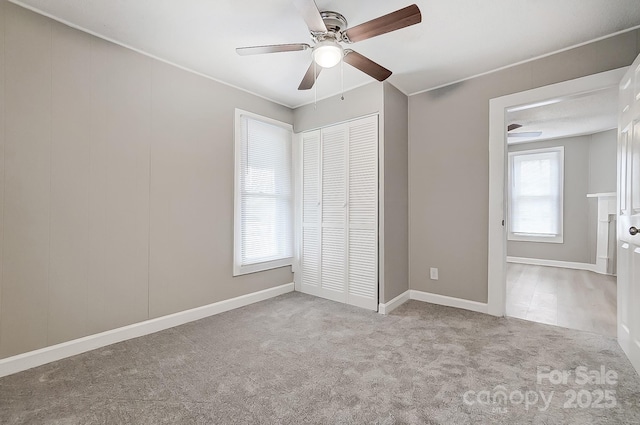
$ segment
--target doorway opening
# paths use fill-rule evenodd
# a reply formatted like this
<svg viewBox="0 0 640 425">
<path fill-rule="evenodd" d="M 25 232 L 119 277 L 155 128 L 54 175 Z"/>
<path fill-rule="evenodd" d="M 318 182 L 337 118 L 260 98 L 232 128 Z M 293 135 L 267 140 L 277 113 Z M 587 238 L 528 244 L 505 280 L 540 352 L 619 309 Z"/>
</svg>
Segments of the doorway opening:
<svg viewBox="0 0 640 425">
<path fill-rule="evenodd" d="M 616 337 L 616 285 L 615 272 L 616 250 L 616 169 L 618 88 L 614 86 L 587 93 L 506 109 L 507 167 L 507 219 L 506 316 Z"/>
<path fill-rule="evenodd" d="M 614 336 L 616 327 L 615 256 L 615 223 L 609 223 L 611 217 L 604 209 L 610 200 L 615 207 L 617 115 L 617 89 L 626 69 L 620 69 L 493 99 L 490 104 L 490 180 L 489 243 L 489 313 L 498 316 L 510 316 Z M 610 109 L 610 114 L 594 115 L 600 107 Z M 607 155 L 611 161 L 599 161 Z"/>
</svg>

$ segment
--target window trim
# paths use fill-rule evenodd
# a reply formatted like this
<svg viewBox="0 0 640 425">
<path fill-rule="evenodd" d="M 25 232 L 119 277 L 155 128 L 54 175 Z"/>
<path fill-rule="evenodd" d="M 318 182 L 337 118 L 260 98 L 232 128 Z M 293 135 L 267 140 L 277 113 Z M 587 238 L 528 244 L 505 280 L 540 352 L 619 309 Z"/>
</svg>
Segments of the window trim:
<svg viewBox="0 0 640 425">
<path fill-rule="evenodd" d="M 242 132 L 242 117 L 248 117 L 266 123 L 278 126 L 290 131 L 291 135 L 291 154 L 292 186 L 294 186 L 293 180 L 294 176 L 294 169 L 293 146 L 294 140 L 293 125 L 244 110 L 237 108 L 236 107 L 234 121 L 234 219 L 233 226 L 234 230 L 233 263 L 233 277 L 288 266 L 293 266 L 295 251 L 295 241 L 292 241 L 292 256 L 285 258 L 258 263 L 243 265 L 239 263 L 242 256 L 242 238 L 241 219 L 242 215 L 241 190 Z M 292 235 L 295 237 L 294 229 L 295 197 L 294 187 L 291 187 L 291 197 Z"/>
<path fill-rule="evenodd" d="M 563 244 L 564 240 L 564 177 L 564 146 L 556 146 L 552 147 L 508 152 L 507 171 L 508 178 L 507 197 L 507 227 L 507 240 L 510 241 Z M 549 236 L 521 233 L 515 233 L 511 231 L 512 205 L 513 161 L 513 157 L 519 155 L 548 153 L 555 152 L 559 153 L 559 192 L 561 195 L 559 201 L 559 234 L 555 236 Z"/>
</svg>

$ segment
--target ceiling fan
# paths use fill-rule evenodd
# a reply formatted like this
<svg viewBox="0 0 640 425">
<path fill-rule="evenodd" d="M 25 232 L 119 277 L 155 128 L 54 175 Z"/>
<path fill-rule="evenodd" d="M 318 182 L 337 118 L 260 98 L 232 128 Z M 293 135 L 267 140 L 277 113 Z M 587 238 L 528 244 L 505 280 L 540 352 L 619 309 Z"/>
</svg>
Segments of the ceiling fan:
<svg viewBox="0 0 640 425">
<path fill-rule="evenodd" d="M 522 127 L 522 125 L 515 123 L 513 124 L 508 125 L 507 130 L 507 136 L 510 138 L 520 137 L 524 138 L 528 138 L 539 137 L 542 133 L 541 131 L 531 132 L 526 132 L 512 133 L 512 131 Z"/>
<path fill-rule="evenodd" d="M 330 11 L 319 12 L 314 0 L 293 0 L 294 4 L 302 16 L 308 27 L 313 41 L 313 46 L 303 43 L 258 46 L 237 48 L 236 52 L 240 55 L 250 55 L 282 52 L 301 51 L 312 49 L 312 62 L 297 90 L 307 90 L 312 88 L 318 76 L 323 68 L 330 68 L 338 64 L 341 60 L 380 81 L 387 79 L 392 72 L 364 56 L 350 49 L 342 48 L 341 42 L 349 44 L 364 40 L 413 25 L 421 22 L 421 13 L 418 6 L 414 4 L 396 11 L 348 29 L 345 17 L 339 13 Z"/>
</svg>

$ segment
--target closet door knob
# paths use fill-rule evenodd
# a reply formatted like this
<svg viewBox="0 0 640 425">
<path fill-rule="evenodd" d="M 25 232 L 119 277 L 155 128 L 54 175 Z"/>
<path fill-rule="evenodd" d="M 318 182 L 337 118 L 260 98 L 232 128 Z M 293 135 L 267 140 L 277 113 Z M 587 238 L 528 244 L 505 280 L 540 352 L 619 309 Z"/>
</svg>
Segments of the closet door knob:
<svg viewBox="0 0 640 425">
<path fill-rule="evenodd" d="M 635 226 L 631 226 L 633 227 L 630 227 L 629 231 L 630 235 L 634 236 L 639 233 L 639 231 Z"/>
</svg>

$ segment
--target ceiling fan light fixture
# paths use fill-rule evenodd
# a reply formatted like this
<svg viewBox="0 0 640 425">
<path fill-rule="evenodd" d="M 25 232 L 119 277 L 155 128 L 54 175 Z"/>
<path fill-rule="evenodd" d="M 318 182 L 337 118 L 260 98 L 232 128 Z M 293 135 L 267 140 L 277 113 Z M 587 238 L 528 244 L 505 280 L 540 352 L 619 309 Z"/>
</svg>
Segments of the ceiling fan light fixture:
<svg viewBox="0 0 640 425">
<path fill-rule="evenodd" d="M 422 21 L 421 12 L 416 4 L 411 5 L 350 28 L 345 17 L 340 13 L 333 11 L 320 11 L 317 6 L 315 0 L 292 0 L 309 29 L 311 38 L 315 44 L 313 47 L 305 43 L 299 43 L 241 47 L 235 50 L 241 56 L 270 53 L 302 51 L 312 48 L 312 61 L 297 90 L 308 90 L 314 87 L 317 77 L 324 68 L 330 68 L 342 63 L 346 63 L 379 81 L 383 81 L 390 77 L 392 72 L 368 58 L 350 49 L 344 49 L 340 43 L 351 43 L 365 40 L 417 24 Z"/>
<path fill-rule="evenodd" d="M 318 43 L 314 46 L 313 53 L 313 60 L 320 66 L 324 68 L 330 68 L 340 63 L 343 56 L 343 47 L 335 41 L 331 40 L 326 40 Z"/>
</svg>

